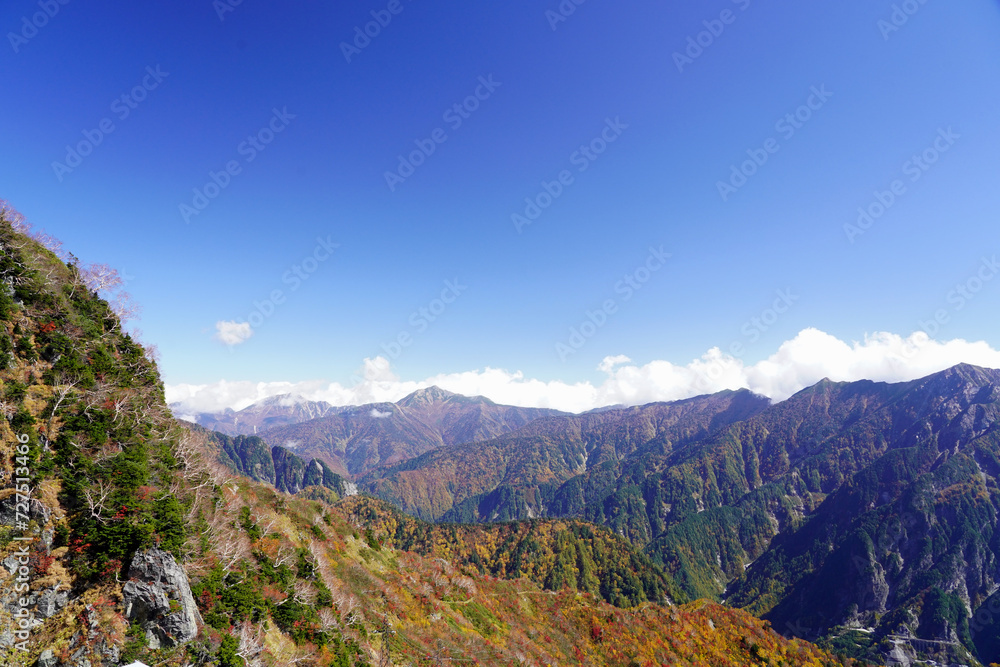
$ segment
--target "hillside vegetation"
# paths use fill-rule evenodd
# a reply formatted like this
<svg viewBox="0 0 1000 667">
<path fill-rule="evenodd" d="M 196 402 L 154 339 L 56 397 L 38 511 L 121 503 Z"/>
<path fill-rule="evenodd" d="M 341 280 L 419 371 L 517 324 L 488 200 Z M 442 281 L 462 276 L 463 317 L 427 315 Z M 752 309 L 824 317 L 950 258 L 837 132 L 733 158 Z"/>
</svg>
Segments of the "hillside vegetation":
<svg viewBox="0 0 1000 667">
<path fill-rule="evenodd" d="M 365 475 L 361 487 L 419 516 L 440 521 L 521 520 L 538 517 L 583 519 L 608 527 L 645 551 L 689 597 L 722 600 L 768 618 L 784 633 L 809 638 L 871 660 L 929 658 L 943 663 L 984 664 L 1000 661 L 999 593 L 1000 531 L 1000 371 L 960 365 L 924 378 L 899 384 L 822 381 L 775 405 L 755 405 L 751 396 L 730 392 L 673 403 L 538 421 L 500 438 L 435 451 Z"/>
<path fill-rule="evenodd" d="M 687 601 L 684 594 L 660 568 L 625 540 L 605 529 L 578 521 L 538 520 L 481 525 L 433 524 L 408 516 L 392 506 L 371 498 L 353 497 L 337 503 L 354 522 L 366 525 L 368 534 L 380 542 L 399 549 L 445 559 L 472 573 L 506 579 L 528 579 L 552 591 L 567 589 L 593 594 L 619 607 L 631 607 L 648 601 L 664 604 Z"/>
<path fill-rule="evenodd" d="M 115 284 L 100 267 L 81 266 L 47 237 L 36 234 L 8 207 L 1 208 L 0 225 L 0 470 L 3 480 L 0 549 L 0 664 L 11 665 L 117 666 L 138 659 L 158 667 L 189 665 L 414 665 L 456 661 L 493 665 L 849 665 L 807 642 L 785 640 L 750 614 L 704 602 L 675 607 L 646 602 L 628 610 L 612 606 L 590 591 L 589 561 L 602 587 L 631 556 L 607 540 L 568 528 L 487 529 L 465 528 L 453 535 L 400 521 L 387 541 L 390 513 L 365 514 L 363 501 L 338 502 L 329 489 L 309 487 L 298 498 L 238 474 L 218 463 L 219 444 L 203 431 L 183 428 L 170 416 L 153 356 L 126 332 L 105 298 Z M 527 572 L 519 579 L 500 579 L 462 558 L 470 545 L 488 549 L 509 535 L 528 535 L 552 532 L 583 565 L 575 575 L 568 559 L 546 570 L 544 564 L 561 557 L 540 538 L 521 540 Z M 656 578 L 641 585 L 645 598 L 659 598 L 665 579 Z M 25 638 L 2 629 L 15 628 L 13 613 L 27 613 Z M 603 569 L 597 552 L 602 543 L 615 555 Z M 550 574 L 553 592 L 530 580 Z M 396 540 L 411 531 L 413 541 L 408 552 Z M 586 585 L 570 587 L 571 574 Z M 29 593 L 16 589 L 26 578 Z"/>
</svg>

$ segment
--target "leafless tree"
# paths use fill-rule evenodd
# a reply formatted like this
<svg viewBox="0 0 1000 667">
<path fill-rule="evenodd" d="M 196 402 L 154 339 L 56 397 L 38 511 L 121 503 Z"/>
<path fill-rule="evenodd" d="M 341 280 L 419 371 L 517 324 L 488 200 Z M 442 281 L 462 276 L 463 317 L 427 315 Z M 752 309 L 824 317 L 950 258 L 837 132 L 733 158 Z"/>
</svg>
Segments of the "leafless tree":
<svg viewBox="0 0 1000 667">
<path fill-rule="evenodd" d="M 84 497 L 92 517 L 105 525 L 107 522 L 103 515 L 106 510 L 105 505 L 114 489 L 114 486 L 102 479 L 98 479 L 92 485 L 84 490 Z"/>
<path fill-rule="evenodd" d="M 113 458 L 122 452 L 122 447 L 118 442 L 108 441 L 103 443 L 99 451 L 93 456 L 94 463 L 99 465 L 104 462 Z"/>
<path fill-rule="evenodd" d="M 312 652 L 304 653 L 297 657 L 290 659 L 289 664 L 295 665 L 299 662 L 310 659 L 316 654 L 313 650 Z"/>
<path fill-rule="evenodd" d="M 285 544 L 281 544 L 279 547 L 274 566 L 276 568 L 280 567 L 283 564 L 290 562 L 294 554 Z"/>
<path fill-rule="evenodd" d="M 464 576 L 455 577 L 454 583 L 457 587 L 465 590 L 471 598 L 477 594 L 477 588 L 474 582 L 471 578 Z"/>
<path fill-rule="evenodd" d="M 220 564 L 223 569 L 224 575 L 228 575 L 234 566 L 240 562 L 249 558 L 251 554 L 250 549 L 245 537 L 241 535 L 235 534 L 228 539 L 223 541 L 223 543 L 215 545 L 216 551 Z"/>
<path fill-rule="evenodd" d="M 97 292 L 116 289 L 123 285 L 123 281 L 118 271 L 106 264 L 90 264 L 79 270 L 81 279 L 86 286 L 92 291 Z"/>
<path fill-rule="evenodd" d="M 357 600 L 354 595 L 349 592 L 338 587 L 331 589 L 332 596 L 335 607 L 348 625 L 354 622 L 355 611 L 359 608 Z"/>
<path fill-rule="evenodd" d="M 340 624 L 336 614 L 328 608 L 319 609 L 318 615 L 320 620 L 320 625 L 322 630 L 327 631 L 337 630 L 340 628 Z"/>
<path fill-rule="evenodd" d="M 293 588 L 293 592 L 292 599 L 302 604 L 309 606 L 313 606 L 315 602 L 317 592 L 315 586 L 308 582 L 296 578 Z"/>
<path fill-rule="evenodd" d="M 237 655 L 245 660 L 247 667 L 258 667 L 264 664 L 261 656 L 264 651 L 264 634 L 263 623 L 255 626 L 248 621 L 244 621 L 240 628 L 238 635 L 239 639 L 239 643 L 237 649 Z"/>
<path fill-rule="evenodd" d="M 58 385 L 53 389 L 58 397 L 52 409 L 46 428 L 46 435 L 47 439 L 53 438 L 53 422 L 59 407 L 76 386 L 77 382 L 70 382 L 72 383 Z"/>
<path fill-rule="evenodd" d="M 254 523 L 259 529 L 262 535 L 267 535 L 270 531 L 277 521 L 277 517 L 273 514 L 261 508 L 252 508 L 250 516 Z"/>
</svg>

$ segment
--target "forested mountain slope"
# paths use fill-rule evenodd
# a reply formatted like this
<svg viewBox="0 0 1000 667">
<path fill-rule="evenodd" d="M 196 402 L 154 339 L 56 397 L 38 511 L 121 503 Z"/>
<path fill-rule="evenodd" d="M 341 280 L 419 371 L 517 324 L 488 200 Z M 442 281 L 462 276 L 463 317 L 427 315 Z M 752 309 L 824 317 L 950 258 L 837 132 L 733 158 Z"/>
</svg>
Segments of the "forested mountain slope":
<svg viewBox="0 0 1000 667">
<path fill-rule="evenodd" d="M 647 602 L 626 611 L 578 590 L 546 591 L 529 579 L 501 580 L 431 555 L 448 548 L 448 534 L 439 535 L 426 557 L 380 544 L 356 505 L 329 504 L 328 490 L 309 486 L 298 498 L 233 473 L 216 461 L 221 445 L 203 431 L 180 428 L 167 409 L 155 363 L 128 333 L 104 299 L 108 274 L 62 260 L 52 239 L 35 235 L 9 207 L 0 208 L 0 492 L 0 664 L 114 667 L 138 659 L 159 667 L 190 665 L 411 665 L 456 660 L 495 665 L 526 664 L 643 665 L 847 664 L 805 642 L 787 641 L 744 612 L 702 603 L 673 608 Z M 485 545 L 495 538 L 468 531 L 461 539 Z M 547 552 L 528 552 L 541 564 Z"/>
<path fill-rule="evenodd" d="M 546 516 L 571 516 L 583 511 L 585 506 L 614 493 L 616 481 L 631 461 L 676 451 L 767 407 L 769 401 L 744 390 L 682 401 L 580 415 L 541 419 L 500 438 L 435 451 L 394 466 L 373 471 L 360 480 L 360 487 L 424 519 L 456 521 L 495 521 Z"/>
<path fill-rule="evenodd" d="M 735 396 L 729 393 L 661 406 L 650 406 L 537 422 L 504 437 L 431 453 L 364 477 L 360 486 L 418 516 L 434 519 L 483 521 L 535 517 L 580 517 L 609 527 L 627 537 L 665 567 L 689 596 L 723 598 L 773 619 L 785 632 L 811 637 L 836 637 L 853 625 L 872 630 L 865 641 L 843 640 L 855 650 L 875 658 L 890 651 L 916 656 L 916 641 L 894 647 L 899 637 L 914 636 L 945 660 L 998 660 L 994 627 L 997 553 L 997 419 L 1000 414 L 1000 371 L 961 365 L 919 380 L 897 384 L 823 381 L 776 405 L 745 406 L 691 429 L 689 411 L 668 430 L 656 419 L 637 429 L 635 419 L 699 405 L 701 418 Z M 605 420 L 597 427 L 587 420 L 598 416 Z"/>
</svg>

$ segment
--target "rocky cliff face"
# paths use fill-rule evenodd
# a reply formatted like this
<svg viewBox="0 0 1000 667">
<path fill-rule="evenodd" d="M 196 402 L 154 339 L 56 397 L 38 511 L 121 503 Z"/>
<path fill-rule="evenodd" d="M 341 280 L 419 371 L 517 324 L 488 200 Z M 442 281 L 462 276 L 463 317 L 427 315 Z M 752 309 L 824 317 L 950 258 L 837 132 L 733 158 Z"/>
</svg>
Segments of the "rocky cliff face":
<svg viewBox="0 0 1000 667">
<path fill-rule="evenodd" d="M 125 618 L 139 623 L 145 632 L 147 644 L 153 650 L 185 643 L 196 637 L 201 618 L 194 600 L 186 572 L 169 553 L 158 549 L 136 553 L 128 569 L 128 580 L 122 589 Z"/>
<path fill-rule="evenodd" d="M 283 447 L 270 447 L 258 436 L 239 436 L 231 437 L 218 433 L 210 433 L 206 436 L 219 447 L 218 459 L 227 467 L 252 479 L 270 484 L 282 492 L 295 494 L 309 486 L 320 486 L 331 490 L 341 497 L 352 494 L 353 485 L 331 469 L 324 460 L 316 459 L 307 461 Z"/>
</svg>

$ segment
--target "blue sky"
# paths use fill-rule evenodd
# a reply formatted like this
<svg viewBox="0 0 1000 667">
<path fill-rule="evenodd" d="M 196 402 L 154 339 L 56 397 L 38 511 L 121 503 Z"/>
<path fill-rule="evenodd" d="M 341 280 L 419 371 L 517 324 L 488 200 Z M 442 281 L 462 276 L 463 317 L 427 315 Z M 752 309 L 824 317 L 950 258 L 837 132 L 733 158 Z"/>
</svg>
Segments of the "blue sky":
<svg viewBox="0 0 1000 667">
<path fill-rule="evenodd" d="M 128 274 L 128 289 L 145 308 L 139 327 L 162 354 L 161 368 L 168 385 L 326 380 L 346 387 L 365 359 L 384 357 L 400 382 L 495 369 L 545 382 L 600 384 L 602 359 L 625 354 L 638 369 L 660 360 L 683 366 L 717 346 L 748 365 L 764 361 L 811 327 L 849 345 L 882 331 L 906 338 L 939 314 L 939 326 L 924 327 L 943 342 L 961 338 L 1000 348 L 996 316 L 1000 282 L 992 283 L 1000 189 L 996 185 L 1000 135 L 1000 4 L 984 0 L 775 4 L 746 0 L 679 5 L 659 2 L 563 2 L 509 2 L 444 6 L 416 1 L 289 4 L 259 0 L 114 5 L 13 0 L 1 8 L 2 192 L 35 226 L 59 237 L 84 262 L 107 262 Z M 851 232 L 860 207 L 876 212 L 891 199 L 883 214 Z M 422 145 L 426 153 L 411 174 L 398 163 Z M 525 198 L 549 205 L 527 225 L 511 216 L 533 214 Z M 730 182 L 733 166 L 753 175 Z M 90 153 L 76 162 L 67 147 Z"/>
</svg>

